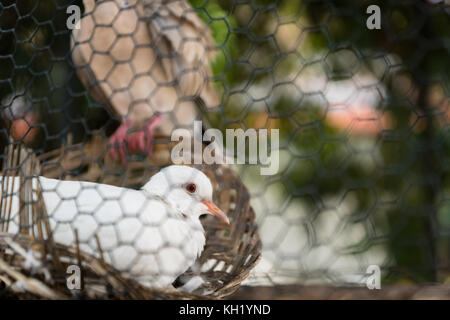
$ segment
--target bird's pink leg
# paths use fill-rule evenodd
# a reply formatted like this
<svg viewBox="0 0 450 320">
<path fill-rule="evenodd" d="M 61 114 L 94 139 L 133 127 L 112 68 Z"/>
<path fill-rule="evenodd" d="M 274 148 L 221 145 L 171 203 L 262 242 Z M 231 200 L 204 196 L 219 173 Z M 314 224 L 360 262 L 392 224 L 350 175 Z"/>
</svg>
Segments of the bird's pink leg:
<svg viewBox="0 0 450 320">
<path fill-rule="evenodd" d="M 139 131 L 127 137 L 127 145 L 128 149 L 131 154 L 139 153 L 139 152 L 144 150 L 145 146 L 144 132 L 143 131 Z"/>
<path fill-rule="evenodd" d="M 117 150 L 115 149 L 118 149 L 120 156 L 121 159 L 123 164 L 126 164 L 125 150 L 127 133 L 131 125 L 131 121 L 128 120 L 123 122 L 110 138 L 109 140 L 111 147 L 109 151 L 110 154 L 113 159 L 117 159 Z"/>
<path fill-rule="evenodd" d="M 145 124 L 142 130 L 133 134 L 127 138 L 127 142 L 128 150 L 132 153 L 145 152 L 146 154 L 150 154 L 152 150 L 153 131 L 154 127 L 158 124 L 161 119 L 160 113 L 155 113 Z"/>
</svg>

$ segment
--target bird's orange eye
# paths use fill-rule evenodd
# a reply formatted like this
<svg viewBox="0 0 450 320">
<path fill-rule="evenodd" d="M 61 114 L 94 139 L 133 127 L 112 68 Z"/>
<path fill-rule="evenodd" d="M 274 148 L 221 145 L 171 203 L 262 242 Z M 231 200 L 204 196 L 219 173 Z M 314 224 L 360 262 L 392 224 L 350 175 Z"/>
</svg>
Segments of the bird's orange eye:
<svg viewBox="0 0 450 320">
<path fill-rule="evenodd" d="M 194 193 L 196 190 L 196 185 L 192 183 L 190 185 L 189 183 L 186 187 L 186 190 L 191 193 Z"/>
</svg>

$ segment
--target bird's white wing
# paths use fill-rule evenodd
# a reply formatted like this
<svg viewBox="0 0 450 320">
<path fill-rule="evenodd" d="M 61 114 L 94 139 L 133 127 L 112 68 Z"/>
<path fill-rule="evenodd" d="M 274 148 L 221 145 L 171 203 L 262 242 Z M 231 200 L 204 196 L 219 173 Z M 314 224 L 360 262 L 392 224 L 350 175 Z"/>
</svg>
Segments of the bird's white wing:
<svg viewBox="0 0 450 320">
<path fill-rule="evenodd" d="M 40 185 L 46 208 L 52 226 L 57 228 L 60 224 L 69 226 L 73 229 L 80 226 L 79 235 L 80 239 L 87 239 L 90 230 L 96 225 L 116 222 L 124 214 L 136 213 L 138 209 L 145 199 L 140 193 L 134 190 L 103 184 L 89 182 L 57 180 L 43 177 L 35 178 L 31 178 L 33 185 L 33 200 L 36 201 L 37 195 L 35 191 L 37 188 L 37 179 L 39 179 Z M 7 190 L 7 192 L 1 196 L 12 200 L 11 211 L 11 220 L 16 223 L 18 221 L 19 205 L 19 191 L 20 187 L 26 180 L 16 177 L 7 177 L 2 183 L 2 190 Z M 63 243 L 68 245 L 71 241 L 64 239 Z M 15 228 L 8 231 L 12 232 L 16 232 L 17 225 Z"/>
</svg>

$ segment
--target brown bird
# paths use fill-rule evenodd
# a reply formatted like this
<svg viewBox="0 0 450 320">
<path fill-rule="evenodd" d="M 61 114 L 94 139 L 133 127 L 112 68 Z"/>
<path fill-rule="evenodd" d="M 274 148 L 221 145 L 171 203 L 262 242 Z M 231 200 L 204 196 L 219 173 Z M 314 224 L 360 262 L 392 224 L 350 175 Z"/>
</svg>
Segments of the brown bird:
<svg viewBox="0 0 450 320">
<path fill-rule="evenodd" d="M 201 21 L 192 7 L 184 0 L 106 0 L 102 1 L 84 0 L 85 12 L 77 27 L 72 33 L 72 58 L 79 76 L 94 98 L 105 104 L 122 119 L 122 124 L 110 138 L 111 148 L 110 153 L 113 158 L 117 158 L 117 146 L 123 163 L 125 163 L 125 147 L 132 153 L 140 151 L 150 153 L 152 139 L 154 132 L 166 136 L 170 135 L 175 126 L 190 126 L 197 116 L 199 104 L 209 107 L 218 106 L 218 99 L 211 81 L 210 59 L 215 56 L 214 41 L 207 25 Z M 135 134 L 130 133 L 137 130 Z"/>
</svg>

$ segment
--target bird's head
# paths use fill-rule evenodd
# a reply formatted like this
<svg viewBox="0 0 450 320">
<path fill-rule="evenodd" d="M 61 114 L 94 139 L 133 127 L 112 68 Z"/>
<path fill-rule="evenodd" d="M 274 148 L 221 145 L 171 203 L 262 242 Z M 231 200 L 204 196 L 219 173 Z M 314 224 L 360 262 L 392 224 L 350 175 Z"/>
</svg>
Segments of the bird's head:
<svg viewBox="0 0 450 320">
<path fill-rule="evenodd" d="M 172 165 L 163 169 L 152 177 L 148 183 L 144 185 L 142 189 L 152 195 L 161 197 L 184 215 L 191 217 L 198 217 L 204 214 L 211 214 L 216 216 L 225 223 L 229 224 L 228 218 L 224 212 L 216 206 L 212 200 L 213 194 L 213 188 L 210 180 L 204 173 L 192 167 L 176 165 Z"/>
</svg>

